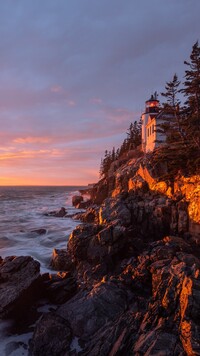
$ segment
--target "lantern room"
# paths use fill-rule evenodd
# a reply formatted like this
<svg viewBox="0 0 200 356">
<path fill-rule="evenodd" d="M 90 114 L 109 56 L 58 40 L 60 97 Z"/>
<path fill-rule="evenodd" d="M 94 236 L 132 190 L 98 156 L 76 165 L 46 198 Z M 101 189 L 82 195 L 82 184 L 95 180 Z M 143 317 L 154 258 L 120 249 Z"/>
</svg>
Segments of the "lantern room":
<svg viewBox="0 0 200 356">
<path fill-rule="evenodd" d="M 157 93 L 153 94 L 155 95 L 151 95 L 151 98 L 145 102 L 145 106 L 146 108 L 145 112 L 148 113 L 158 113 L 159 111 L 159 100 L 157 100 Z"/>
</svg>

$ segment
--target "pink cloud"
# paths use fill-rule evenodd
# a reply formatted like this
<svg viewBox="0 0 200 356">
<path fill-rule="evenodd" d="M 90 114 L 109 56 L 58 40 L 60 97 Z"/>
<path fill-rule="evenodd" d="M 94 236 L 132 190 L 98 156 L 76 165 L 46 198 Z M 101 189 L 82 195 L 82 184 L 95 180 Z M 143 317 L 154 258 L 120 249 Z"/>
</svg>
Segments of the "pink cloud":
<svg viewBox="0 0 200 356">
<path fill-rule="evenodd" d="M 0 154 L 0 158 L 1 162 L 3 160 L 10 161 L 8 160 L 19 159 L 36 158 L 41 155 L 45 155 L 50 153 L 52 151 L 48 150 L 42 150 L 38 149 L 40 150 L 28 150 L 18 151 L 8 152 Z"/>
<path fill-rule="evenodd" d="M 24 144 L 43 143 L 48 143 L 52 140 L 50 138 L 46 137 L 32 137 L 28 136 L 28 137 L 21 138 L 17 138 L 12 141 L 15 143 Z"/>
</svg>

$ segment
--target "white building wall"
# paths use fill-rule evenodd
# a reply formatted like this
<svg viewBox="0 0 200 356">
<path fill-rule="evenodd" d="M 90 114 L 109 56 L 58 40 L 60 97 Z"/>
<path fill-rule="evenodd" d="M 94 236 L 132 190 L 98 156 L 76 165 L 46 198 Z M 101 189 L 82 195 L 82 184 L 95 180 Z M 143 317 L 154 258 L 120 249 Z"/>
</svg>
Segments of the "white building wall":
<svg viewBox="0 0 200 356">
<path fill-rule="evenodd" d="M 165 121 L 160 118 L 158 120 L 156 116 L 154 118 L 150 118 L 149 116 L 148 122 L 145 128 L 144 128 L 146 132 L 146 143 L 144 152 L 151 152 L 157 147 L 165 143 L 166 138 L 165 134 L 162 133 L 157 131 L 158 125 L 164 122 Z"/>
<path fill-rule="evenodd" d="M 146 138 L 147 140 L 146 133 L 146 127 L 148 120 L 148 118 L 149 114 L 145 113 L 143 113 L 141 118 L 142 120 L 142 149 L 145 153 L 146 147 Z"/>
<path fill-rule="evenodd" d="M 146 143 L 145 152 L 150 152 L 154 150 L 156 146 L 156 142 L 155 142 L 157 138 L 156 129 L 156 122 L 155 118 L 151 119 L 149 116 L 148 124 L 146 126 L 146 138 L 147 136 Z"/>
</svg>

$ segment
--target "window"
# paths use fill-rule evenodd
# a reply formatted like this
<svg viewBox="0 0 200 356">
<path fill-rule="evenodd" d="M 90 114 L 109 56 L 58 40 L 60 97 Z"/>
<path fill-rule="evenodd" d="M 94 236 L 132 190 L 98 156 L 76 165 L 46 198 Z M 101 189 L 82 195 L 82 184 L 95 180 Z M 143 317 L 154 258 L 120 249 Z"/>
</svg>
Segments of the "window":
<svg viewBox="0 0 200 356">
<path fill-rule="evenodd" d="M 154 133 L 154 123 L 152 126 L 152 133 Z"/>
<path fill-rule="evenodd" d="M 151 134 L 151 125 L 150 127 L 150 136 Z"/>
</svg>

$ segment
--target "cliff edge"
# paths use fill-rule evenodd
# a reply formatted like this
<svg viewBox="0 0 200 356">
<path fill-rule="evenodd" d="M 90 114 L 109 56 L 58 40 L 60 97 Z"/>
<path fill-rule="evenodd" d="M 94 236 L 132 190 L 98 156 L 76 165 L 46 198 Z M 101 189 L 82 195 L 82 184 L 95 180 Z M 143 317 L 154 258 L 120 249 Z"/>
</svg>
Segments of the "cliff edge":
<svg viewBox="0 0 200 356">
<path fill-rule="evenodd" d="M 163 164 L 153 165 L 152 155 L 143 156 L 140 151 L 135 151 L 132 155 L 112 164 L 107 175 L 90 189 L 91 200 L 90 205 L 84 213 L 77 214 L 75 218 L 82 221 L 71 234 L 66 249 L 54 249 L 51 264 L 56 273 L 41 275 L 36 285 L 41 295 L 54 306 L 52 311 L 43 313 L 35 324 L 29 351 L 31 355 L 108 356 L 157 356 L 192 356 L 200 354 L 200 208 L 200 175 L 185 176 L 180 173 L 173 179 L 167 179 L 167 169 Z M 0 261 L 2 279 L 1 283 L 5 285 L 5 280 L 12 280 L 13 260 L 10 267 L 10 260 Z M 12 302 L 12 307 L 15 311 L 19 304 Z M 81 198 L 78 203 L 83 203 Z"/>
</svg>

